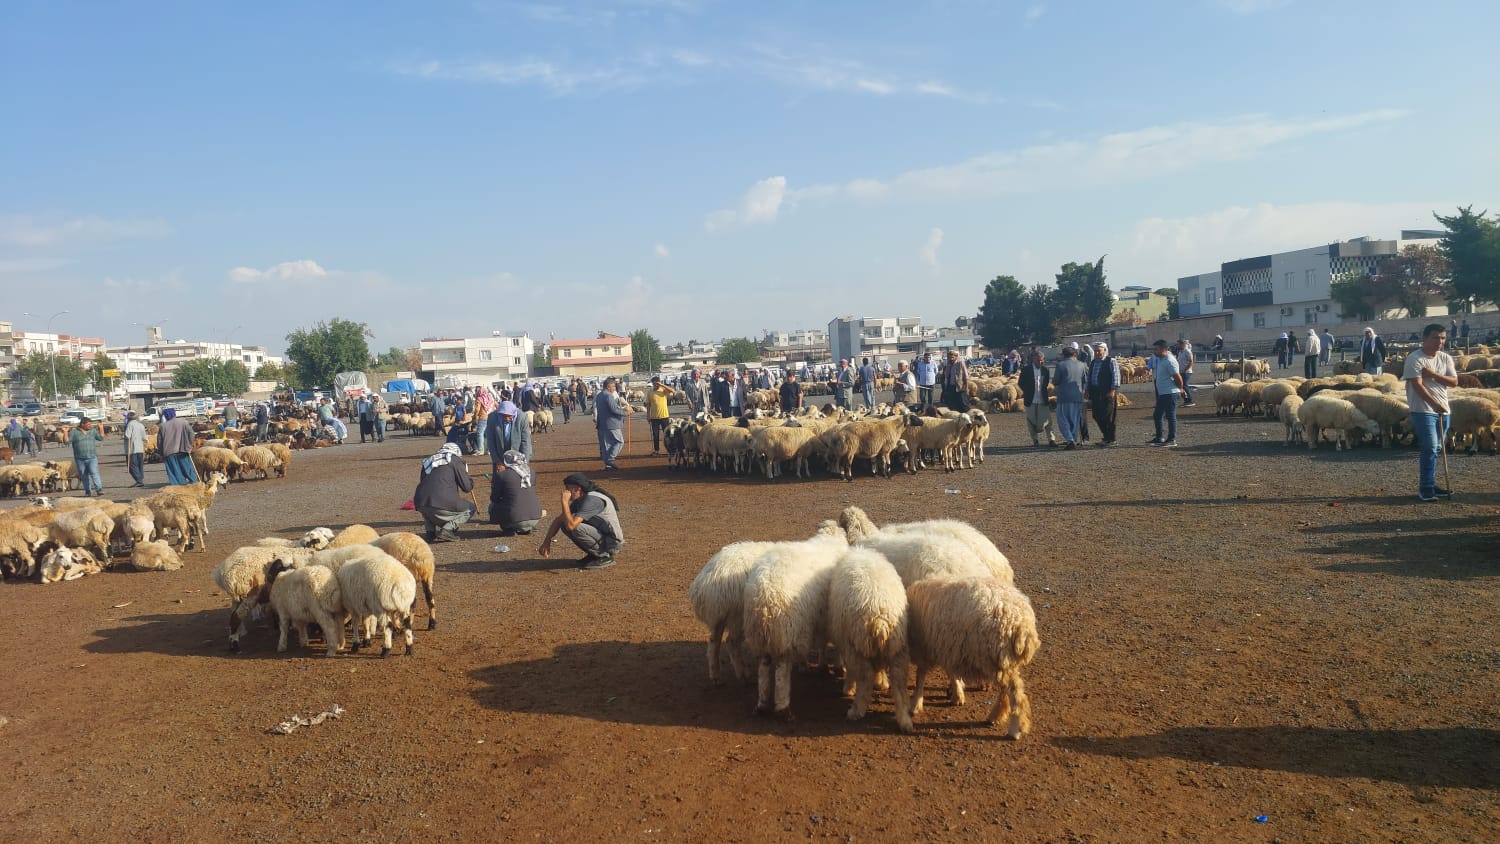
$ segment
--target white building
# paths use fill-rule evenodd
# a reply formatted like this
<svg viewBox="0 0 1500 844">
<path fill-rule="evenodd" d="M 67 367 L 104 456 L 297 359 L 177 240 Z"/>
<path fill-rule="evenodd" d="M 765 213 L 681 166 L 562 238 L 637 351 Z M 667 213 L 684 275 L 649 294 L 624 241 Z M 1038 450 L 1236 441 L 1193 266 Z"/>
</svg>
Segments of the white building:
<svg viewBox="0 0 1500 844">
<path fill-rule="evenodd" d="M 419 345 L 422 362 L 422 371 L 428 374 L 434 386 L 445 389 L 471 385 L 490 385 L 500 381 L 526 380 L 529 375 L 531 362 L 535 349 L 533 340 L 525 333 L 507 335 L 497 331 L 487 337 L 471 338 L 424 338 Z"/>
<path fill-rule="evenodd" d="M 170 389 L 176 369 L 185 363 L 197 360 L 240 361 L 252 377 L 262 365 L 269 363 L 278 366 L 283 365 L 282 358 L 267 354 L 265 347 L 206 341 L 189 341 L 181 339 L 161 343 L 159 331 L 148 332 L 148 339 L 157 341 L 145 345 L 110 347 L 105 352 L 120 365 L 122 357 L 130 356 L 136 364 L 142 354 L 148 359 L 149 373 L 149 389 Z M 131 371 L 121 366 L 122 371 Z"/>
<path fill-rule="evenodd" d="M 828 343 L 828 332 L 821 329 L 798 329 L 790 331 L 766 331 L 766 344 L 775 349 L 819 347 L 826 347 Z"/>
<path fill-rule="evenodd" d="M 828 325 L 828 345 L 832 360 L 847 359 L 856 363 L 863 357 L 882 358 L 910 357 L 919 353 L 925 340 L 937 338 L 937 330 L 922 325 L 920 317 L 858 317 L 846 316 L 833 319 Z"/>
</svg>

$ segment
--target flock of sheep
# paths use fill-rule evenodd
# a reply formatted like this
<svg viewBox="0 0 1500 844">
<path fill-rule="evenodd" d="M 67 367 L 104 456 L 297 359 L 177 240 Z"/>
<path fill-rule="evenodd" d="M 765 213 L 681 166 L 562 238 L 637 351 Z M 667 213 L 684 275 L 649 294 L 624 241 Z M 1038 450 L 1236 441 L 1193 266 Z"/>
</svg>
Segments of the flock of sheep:
<svg viewBox="0 0 1500 844">
<path fill-rule="evenodd" d="M 834 521 L 824 521 L 809 540 L 782 542 L 739 542 L 726 546 L 711 557 L 688 589 L 693 613 L 708 628 L 708 672 L 711 683 L 721 683 L 721 655 L 725 650 L 737 679 L 748 681 L 750 664 L 759 668 L 756 713 L 791 719 L 791 672 L 808 657 L 821 664 L 830 643 L 845 672 L 844 692 L 854 697 L 847 718 L 863 719 L 875 691 L 889 691 L 898 729 L 913 732 L 913 716 L 922 712 L 926 676 L 936 667 L 948 674 L 951 702 L 963 704 L 965 682 L 996 682 L 997 699 L 986 719 L 991 725 L 1005 720 L 1007 735 L 1015 740 L 1030 729 L 1030 705 L 1020 673 L 1041 647 L 1030 599 L 1016 589 L 1011 564 L 987 537 L 968 524 L 953 520 L 934 520 L 877 527 L 860 508 L 850 506 Z M 908 700 L 907 679 L 910 666 L 915 666 L 914 695 Z"/>
</svg>

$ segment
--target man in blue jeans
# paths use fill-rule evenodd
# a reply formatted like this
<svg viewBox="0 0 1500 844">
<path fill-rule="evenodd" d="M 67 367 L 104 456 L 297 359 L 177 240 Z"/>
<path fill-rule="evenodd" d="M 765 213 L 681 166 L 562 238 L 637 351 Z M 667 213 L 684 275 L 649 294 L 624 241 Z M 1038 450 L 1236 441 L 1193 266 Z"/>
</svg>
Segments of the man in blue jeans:
<svg viewBox="0 0 1500 844">
<path fill-rule="evenodd" d="M 91 419 L 83 418 L 77 428 L 70 432 L 69 439 L 77 472 L 81 481 L 84 495 L 102 496 L 102 485 L 99 472 L 96 445 L 103 440 L 101 432 L 94 427 Z"/>
<path fill-rule="evenodd" d="M 1176 411 L 1178 398 L 1185 390 L 1176 358 L 1169 354 L 1169 345 L 1165 339 L 1158 339 L 1153 345 L 1153 376 L 1156 398 L 1154 413 L 1155 437 L 1147 444 L 1172 448 L 1177 448 L 1177 422 Z M 1163 439 L 1163 420 L 1167 423 L 1166 438 Z"/>
<path fill-rule="evenodd" d="M 1440 496 L 1451 496 L 1451 491 L 1437 486 L 1435 476 L 1440 450 L 1444 445 L 1449 409 L 1447 389 L 1458 385 L 1455 361 L 1443 350 L 1448 334 L 1440 323 L 1432 323 L 1424 328 L 1421 348 L 1410 353 L 1405 362 L 1403 374 L 1413 427 L 1416 432 L 1419 456 L 1419 501 L 1434 502 Z"/>
</svg>

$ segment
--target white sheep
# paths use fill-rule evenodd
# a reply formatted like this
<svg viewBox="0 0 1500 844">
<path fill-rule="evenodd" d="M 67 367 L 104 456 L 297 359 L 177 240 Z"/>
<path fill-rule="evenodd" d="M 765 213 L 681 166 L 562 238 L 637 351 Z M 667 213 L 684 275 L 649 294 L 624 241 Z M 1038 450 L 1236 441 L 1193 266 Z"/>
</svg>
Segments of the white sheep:
<svg viewBox="0 0 1500 844">
<path fill-rule="evenodd" d="M 781 474 L 782 464 L 787 461 L 795 460 L 803 446 L 816 437 L 815 433 L 810 427 L 788 424 L 763 427 L 754 431 L 751 436 L 751 449 L 754 457 L 762 461 L 767 479 L 773 479 Z M 801 463 L 796 466 L 797 476 L 801 477 Z"/>
<path fill-rule="evenodd" d="M 278 618 L 279 634 L 277 650 L 284 653 L 287 649 L 289 628 L 296 626 L 302 647 L 308 646 L 308 624 L 317 624 L 325 641 L 327 657 L 334 657 L 343 643 L 343 618 L 345 611 L 342 600 L 340 584 L 334 571 L 324 566 L 312 565 L 292 569 L 283 561 L 277 560 L 267 572 L 267 582 L 260 599 L 261 603 L 268 602 Z"/>
<path fill-rule="evenodd" d="M 302 537 L 295 539 L 280 537 L 266 537 L 258 540 L 253 544 L 263 547 L 288 548 L 308 548 L 314 550 L 321 550 L 327 548 L 335 537 L 334 532 L 328 527 L 317 527 L 309 530 Z"/>
<path fill-rule="evenodd" d="M 1304 401 L 1300 396 L 1293 394 L 1283 398 L 1279 405 L 1278 411 L 1286 432 L 1285 445 L 1289 446 L 1305 440 L 1305 430 L 1298 414 Z"/>
<path fill-rule="evenodd" d="M 1316 448 L 1322 434 L 1326 430 L 1334 435 L 1337 450 L 1352 448 L 1362 432 L 1371 436 L 1379 435 L 1380 427 L 1351 403 L 1329 391 L 1315 394 L 1304 401 L 1298 412 L 1298 417 L 1304 427 L 1309 449 Z"/>
<path fill-rule="evenodd" d="M 134 568 L 145 571 L 174 571 L 182 568 L 181 559 L 170 545 L 164 541 L 142 541 L 136 543 L 132 549 L 130 561 Z"/>
<path fill-rule="evenodd" d="M 905 587 L 892 565 L 879 553 L 867 548 L 851 548 L 838 560 L 831 577 L 828 604 L 828 630 L 854 686 L 854 700 L 847 714 L 848 720 L 859 720 L 866 714 L 878 671 L 887 673 L 898 728 L 905 733 L 914 731 L 907 698 L 907 670 L 909 665 L 907 603 Z"/>
<path fill-rule="evenodd" d="M 240 639 L 243 634 L 243 618 L 255 604 L 255 599 L 266 580 L 267 572 L 277 559 L 290 563 L 307 561 L 314 552 L 308 548 L 280 548 L 251 545 L 239 548 L 229 554 L 212 572 L 213 581 L 231 601 L 229 623 L 231 652 L 240 653 Z"/>
<path fill-rule="evenodd" d="M 44 556 L 41 563 L 41 580 L 44 584 L 77 579 L 87 575 L 102 572 L 103 566 L 85 549 L 62 546 L 54 549 Z"/>
<path fill-rule="evenodd" d="M 409 570 L 399 561 L 377 548 L 369 547 L 370 556 L 348 562 L 337 570 L 337 579 L 345 610 L 352 616 L 354 635 L 351 652 L 357 651 L 361 646 L 367 622 L 373 618 L 377 629 L 383 634 L 382 658 L 389 654 L 392 645 L 391 624 L 395 624 L 405 632 L 405 655 L 412 655 L 414 640 L 411 622 L 411 611 L 416 595 L 416 580 Z"/>
<path fill-rule="evenodd" d="M 903 582 L 909 584 L 925 574 L 986 574 L 1010 582 L 1014 582 L 1014 572 L 1009 560 L 988 537 L 968 523 L 951 519 L 937 519 L 887 525 L 883 528 L 877 527 L 864 511 L 856 506 L 849 506 L 840 514 L 839 523 L 847 533 L 851 544 L 870 545 L 883 553 L 903 576 Z M 921 541 L 927 538 L 942 539 L 957 543 L 967 550 L 967 558 L 954 552 L 923 548 Z M 871 543 L 878 536 L 883 538 L 884 545 Z M 970 561 L 977 562 L 981 568 L 974 569 Z"/>
<path fill-rule="evenodd" d="M 6 561 L 11 572 L 17 577 L 30 578 L 36 571 L 36 561 L 35 554 L 47 541 L 47 532 L 44 528 L 19 520 L 7 519 L 0 523 L 0 561 Z"/>
<path fill-rule="evenodd" d="M 437 625 L 433 584 L 435 572 L 435 557 L 431 548 L 422 537 L 410 532 L 394 532 L 379 537 L 369 544 L 389 554 L 403 564 L 412 573 L 422 590 L 428 613 L 428 630 L 435 629 Z M 415 602 L 411 610 L 415 613 Z"/>
<path fill-rule="evenodd" d="M 114 529 L 114 522 L 102 510 L 90 508 L 65 511 L 58 514 L 48 527 L 49 537 L 56 545 L 88 549 L 94 552 L 97 560 L 109 561 L 109 541 Z"/>
<path fill-rule="evenodd" d="M 280 460 L 272 450 L 260 445 L 254 445 L 238 448 L 235 452 L 236 456 L 240 458 L 243 464 L 240 468 L 241 477 L 252 471 L 259 472 L 261 479 L 268 479 L 272 472 L 278 470 L 280 466 Z"/>
<path fill-rule="evenodd" d="M 355 545 L 366 545 L 379 538 L 379 534 L 372 527 L 362 524 L 353 524 L 338 532 L 328 544 L 327 548 L 337 548 Z"/>
<path fill-rule="evenodd" d="M 997 699 L 986 720 L 992 725 L 1009 716 L 1008 737 L 1018 739 L 1030 729 L 1030 704 L 1019 671 L 1033 659 L 1040 646 L 1034 611 L 1028 598 L 1011 585 L 997 578 L 961 578 L 933 577 L 912 584 L 907 588 L 911 658 L 916 667 L 916 690 L 912 705 L 913 715 L 922 712 L 925 677 L 936 666 L 958 680 L 997 680 Z M 955 704 L 964 703 L 960 685 Z"/>
<path fill-rule="evenodd" d="M 826 618 L 829 584 L 835 563 L 848 547 L 845 537 L 820 535 L 801 542 L 779 543 L 761 556 L 749 572 L 744 589 L 743 631 L 745 642 L 751 653 L 759 659 L 759 679 L 757 712 L 790 720 L 790 682 L 793 663 L 815 649 L 821 651 L 827 641 Z"/>
</svg>

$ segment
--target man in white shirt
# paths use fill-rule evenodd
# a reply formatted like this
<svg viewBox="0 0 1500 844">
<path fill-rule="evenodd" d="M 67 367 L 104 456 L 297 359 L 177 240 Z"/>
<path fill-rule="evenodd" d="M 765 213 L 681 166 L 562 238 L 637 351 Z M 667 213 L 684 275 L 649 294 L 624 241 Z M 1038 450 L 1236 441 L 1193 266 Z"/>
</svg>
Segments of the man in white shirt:
<svg viewBox="0 0 1500 844">
<path fill-rule="evenodd" d="M 1447 389 L 1458 385 L 1455 361 L 1443 350 L 1448 334 L 1440 323 L 1431 323 L 1424 328 L 1421 348 L 1410 353 L 1406 359 L 1403 374 L 1412 424 L 1416 434 L 1419 456 L 1419 500 L 1425 502 L 1436 501 L 1439 496 L 1451 496 L 1451 491 L 1436 485 L 1435 474 L 1439 453 L 1445 441 L 1449 407 Z"/>
</svg>

